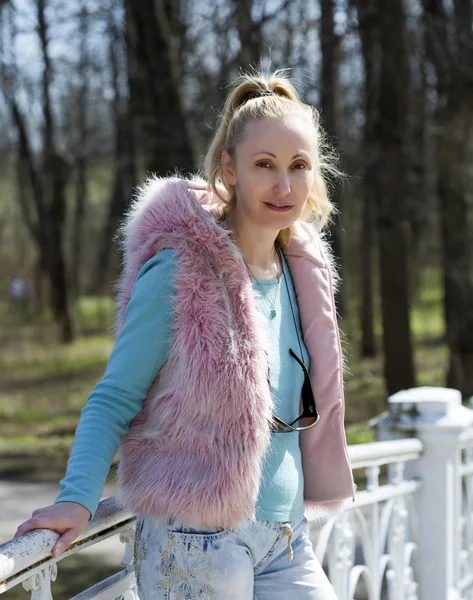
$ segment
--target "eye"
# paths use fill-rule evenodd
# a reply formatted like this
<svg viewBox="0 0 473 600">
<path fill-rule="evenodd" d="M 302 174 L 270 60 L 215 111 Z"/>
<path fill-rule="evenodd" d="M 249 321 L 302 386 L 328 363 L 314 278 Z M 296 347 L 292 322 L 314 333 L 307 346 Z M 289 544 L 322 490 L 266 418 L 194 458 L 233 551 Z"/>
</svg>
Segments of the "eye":
<svg viewBox="0 0 473 600">
<path fill-rule="evenodd" d="M 293 168 L 296 170 L 301 170 L 308 169 L 308 165 L 307 164 L 302 162 L 303 163 L 297 163 L 293 165 Z"/>
<path fill-rule="evenodd" d="M 257 163 L 256 164 L 257 167 L 266 168 L 271 167 L 271 164 L 269 162 L 265 161 L 261 161 Z"/>
</svg>

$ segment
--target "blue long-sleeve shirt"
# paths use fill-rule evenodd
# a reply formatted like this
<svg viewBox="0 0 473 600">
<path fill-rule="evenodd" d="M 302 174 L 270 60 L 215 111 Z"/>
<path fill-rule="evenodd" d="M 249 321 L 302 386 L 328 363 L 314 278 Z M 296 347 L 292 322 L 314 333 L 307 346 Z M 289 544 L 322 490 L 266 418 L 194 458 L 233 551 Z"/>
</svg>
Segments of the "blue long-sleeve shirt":
<svg viewBox="0 0 473 600">
<path fill-rule="evenodd" d="M 55 502 L 69 501 L 81 504 L 94 516 L 112 460 L 129 425 L 140 411 L 149 389 L 169 355 L 173 322 L 171 298 L 175 291 L 174 282 L 177 265 L 174 251 L 169 249 L 160 252 L 142 267 L 134 284 L 125 315 L 124 324 L 118 336 L 104 375 L 94 388 L 81 414 L 64 479 L 60 483 L 61 490 Z M 277 280 L 252 281 L 257 309 L 264 315 L 266 346 L 270 363 L 270 380 L 276 414 L 289 423 L 300 414 L 299 402 L 303 379 L 302 369 L 289 354 L 290 347 L 300 356 L 300 348 L 285 282 L 282 276 L 278 284 Z M 303 479 L 298 433 L 272 433 L 271 443 L 265 458 L 256 511 L 256 518 L 275 521 L 291 521 L 303 514 Z M 308 367 L 309 356 L 302 340 L 296 296 L 287 263 L 283 258 L 283 264 L 305 362 Z M 275 302 L 276 318 L 270 319 L 271 302 Z"/>
</svg>

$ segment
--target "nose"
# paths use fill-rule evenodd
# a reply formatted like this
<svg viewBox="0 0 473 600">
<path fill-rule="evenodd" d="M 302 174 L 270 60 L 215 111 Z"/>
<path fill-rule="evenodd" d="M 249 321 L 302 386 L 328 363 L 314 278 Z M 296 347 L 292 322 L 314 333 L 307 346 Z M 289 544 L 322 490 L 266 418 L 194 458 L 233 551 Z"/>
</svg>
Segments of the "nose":
<svg viewBox="0 0 473 600">
<path fill-rule="evenodd" d="M 284 196 L 288 195 L 291 191 L 290 180 L 288 174 L 284 172 L 279 172 L 277 180 L 275 186 L 275 191 L 278 196 Z"/>
</svg>

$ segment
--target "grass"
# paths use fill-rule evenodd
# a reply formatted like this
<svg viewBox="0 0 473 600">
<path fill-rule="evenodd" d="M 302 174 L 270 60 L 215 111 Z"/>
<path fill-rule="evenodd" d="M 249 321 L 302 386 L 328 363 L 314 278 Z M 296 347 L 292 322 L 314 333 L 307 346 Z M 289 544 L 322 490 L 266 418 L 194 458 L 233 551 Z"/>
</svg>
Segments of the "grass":
<svg viewBox="0 0 473 600">
<path fill-rule="evenodd" d="M 375 302 L 377 315 L 375 322 L 375 332 L 379 356 L 375 358 L 363 359 L 358 355 L 361 335 L 357 320 L 358 308 L 357 304 L 358 298 L 357 293 L 347 294 L 352 299 L 348 303 L 348 316 L 340 322 L 344 340 L 343 345 L 350 371 L 345 376 L 346 417 L 348 443 L 360 443 L 374 439 L 367 425 L 367 420 L 379 414 L 386 408 L 387 398 L 383 375 L 382 348 L 382 327 L 380 318 L 379 299 Z M 412 334 L 417 382 L 417 386 L 444 386 L 447 361 L 447 349 L 443 340 L 444 332 L 440 272 L 430 268 L 423 271 L 411 309 L 410 324 Z"/>
<path fill-rule="evenodd" d="M 0 361 L 0 476 L 37 478 L 44 480 L 50 476 L 57 479 L 58 474 L 63 475 L 77 422 L 87 397 L 104 372 L 113 344 L 110 328 L 113 312 L 113 304 L 110 298 L 99 299 L 83 298 L 77 308 L 77 319 L 81 333 L 71 345 L 58 346 L 54 333 L 46 318 L 45 322 L 28 323 L 22 326 L 9 322 L 0 328 L 1 355 Z M 50 466 L 44 471 L 45 461 Z"/>
</svg>

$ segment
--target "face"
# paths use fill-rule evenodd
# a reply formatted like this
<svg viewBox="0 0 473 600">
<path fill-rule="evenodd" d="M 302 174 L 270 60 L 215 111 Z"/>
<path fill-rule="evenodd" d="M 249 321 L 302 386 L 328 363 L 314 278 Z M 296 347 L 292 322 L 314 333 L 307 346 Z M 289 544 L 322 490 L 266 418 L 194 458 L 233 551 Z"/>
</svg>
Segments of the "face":
<svg viewBox="0 0 473 600">
<path fill-rule="evenodd" d="M 228 184 L 234 187 L 236 198 L 235 211 L 257 225 L 277 231 L 289 227 L 301 216 L 314 181 L 313 146 L 311 129 L 303 118 L 292 115 L 283 122 L 272 119 L 261 119 L 248 124 L 243 139 L 238 143 L 233 159 L 226 150 L 222 155 L 223 174 Z"/>
</svg>

